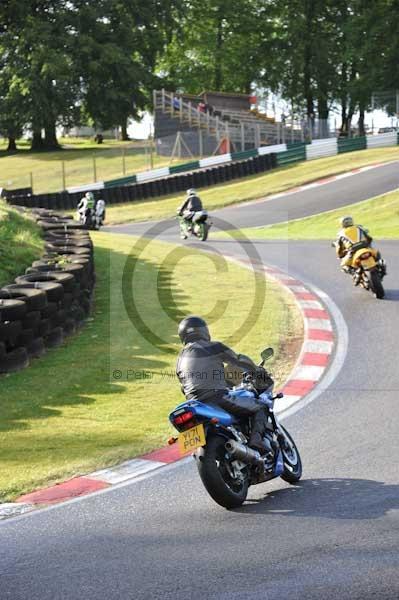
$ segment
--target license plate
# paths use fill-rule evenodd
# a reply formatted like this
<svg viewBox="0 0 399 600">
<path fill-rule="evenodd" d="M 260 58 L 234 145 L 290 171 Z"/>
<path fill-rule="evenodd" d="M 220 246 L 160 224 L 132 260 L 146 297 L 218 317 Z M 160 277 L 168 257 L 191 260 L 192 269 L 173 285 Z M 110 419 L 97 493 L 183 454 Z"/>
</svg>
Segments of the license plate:
<svg viewBox="0 0 399 600">
<path fill-rule="evenodd" d="M 192 428 L 179 434 L 178 438 L 178 442 L 180 453 L 184 454 L 190 451 L 193 451 L 197 448 L 206 445 L 205 431 L 202 423 Z"/>
<path fill-rule="evenodd" d="M 362 267 L 367 269 L 370 268 L 374 267 L 376 263 L 374 258 L 373 257 L 369 257 L 369 258 L 362 260 L 361 259 L 361 263 Z"/>
</svg>

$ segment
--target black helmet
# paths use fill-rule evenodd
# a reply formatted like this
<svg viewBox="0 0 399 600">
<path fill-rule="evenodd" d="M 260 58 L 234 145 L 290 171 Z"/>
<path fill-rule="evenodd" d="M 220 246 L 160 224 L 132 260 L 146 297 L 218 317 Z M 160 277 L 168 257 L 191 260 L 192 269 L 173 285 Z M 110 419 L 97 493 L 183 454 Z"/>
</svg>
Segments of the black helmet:
<svg viewBox="0 0 399 600">
<path fill-rule="evenodd" d="M 208 327 L 206 322 L 202 318 L 195 316 L 191 316 L 183 319 L 180 323 L 178 329 L 178 333 L 181 340 L 183 344 L 191 342 L 202 339 L 208 341 L 210 340 L 210 335 Z"/>
</svg>

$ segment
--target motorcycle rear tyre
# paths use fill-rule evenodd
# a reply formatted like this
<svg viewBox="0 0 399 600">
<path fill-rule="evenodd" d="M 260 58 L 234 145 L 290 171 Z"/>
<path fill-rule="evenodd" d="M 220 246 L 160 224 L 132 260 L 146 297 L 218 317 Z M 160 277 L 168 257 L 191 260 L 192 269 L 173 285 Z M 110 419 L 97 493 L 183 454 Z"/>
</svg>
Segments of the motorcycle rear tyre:
<svg viewBox="0 0 399 600">
<path fill-rule="evenodd" d="M 197 458 L 197 465 L 200 477 L 207 491 L 216 503 L 227 509 L 232 509 L 241 506 L 246 499 L 249 485 L 248 478 L 246 477 L 237 491 L 232 489 L 225 480 L 220 470 L 220 466 L 223 466 L 224 457 L 226 453 L 225 447 L 226 439 L 220 436 L 213 436 L 208 439 L 207 444 L 204 449 L 204 454 Z"/>
<path fill-rule="evenodd" d="M 206 222 L 200 222 L 198 226 L 199 229 L 198 236 L 201 241 L 205 241 L 207 240 L 209 228 Z"/>
<path fill-rule="evenodd" d="M 385 295 L 384 289 L 378 272 L 375 268 L 375 270 L 369 271 L 368 275 L 371 289 L 377 299 L 383 299 Z"/>
</svg>

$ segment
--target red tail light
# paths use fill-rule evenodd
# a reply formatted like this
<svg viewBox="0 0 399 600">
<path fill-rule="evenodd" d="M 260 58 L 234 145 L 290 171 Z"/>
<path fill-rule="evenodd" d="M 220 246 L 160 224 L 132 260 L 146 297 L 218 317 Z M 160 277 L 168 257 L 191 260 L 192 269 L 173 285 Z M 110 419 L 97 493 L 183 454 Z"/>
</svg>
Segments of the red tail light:
<svg viewBox="0 0 399 600">
<path fill-rule="evenodd" d="M 191 411 L 187 411 L 182 414 L 177 416 L 173 418 L 174 423 L 177 425 L 181 425 L 193 419 L 194 415 Z"/>
</svg>

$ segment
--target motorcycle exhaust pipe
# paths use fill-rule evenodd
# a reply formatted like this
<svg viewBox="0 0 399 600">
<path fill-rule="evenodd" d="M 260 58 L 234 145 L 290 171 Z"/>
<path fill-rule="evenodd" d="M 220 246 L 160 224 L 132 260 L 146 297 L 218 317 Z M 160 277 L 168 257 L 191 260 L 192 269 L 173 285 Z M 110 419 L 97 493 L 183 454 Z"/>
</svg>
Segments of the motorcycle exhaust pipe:
<svg viewBox="0 0 399 600">
<path fill-rule="evenodd" d="M 264 462 L 259 452 L 248 447 L 234 440 L 230 440 L 225 443 L 225 448 L 230 455 L 235 459 L 239 460 L 247 464 L 252 464 L 260 466 L 264 466 Z"/>
</svg>

